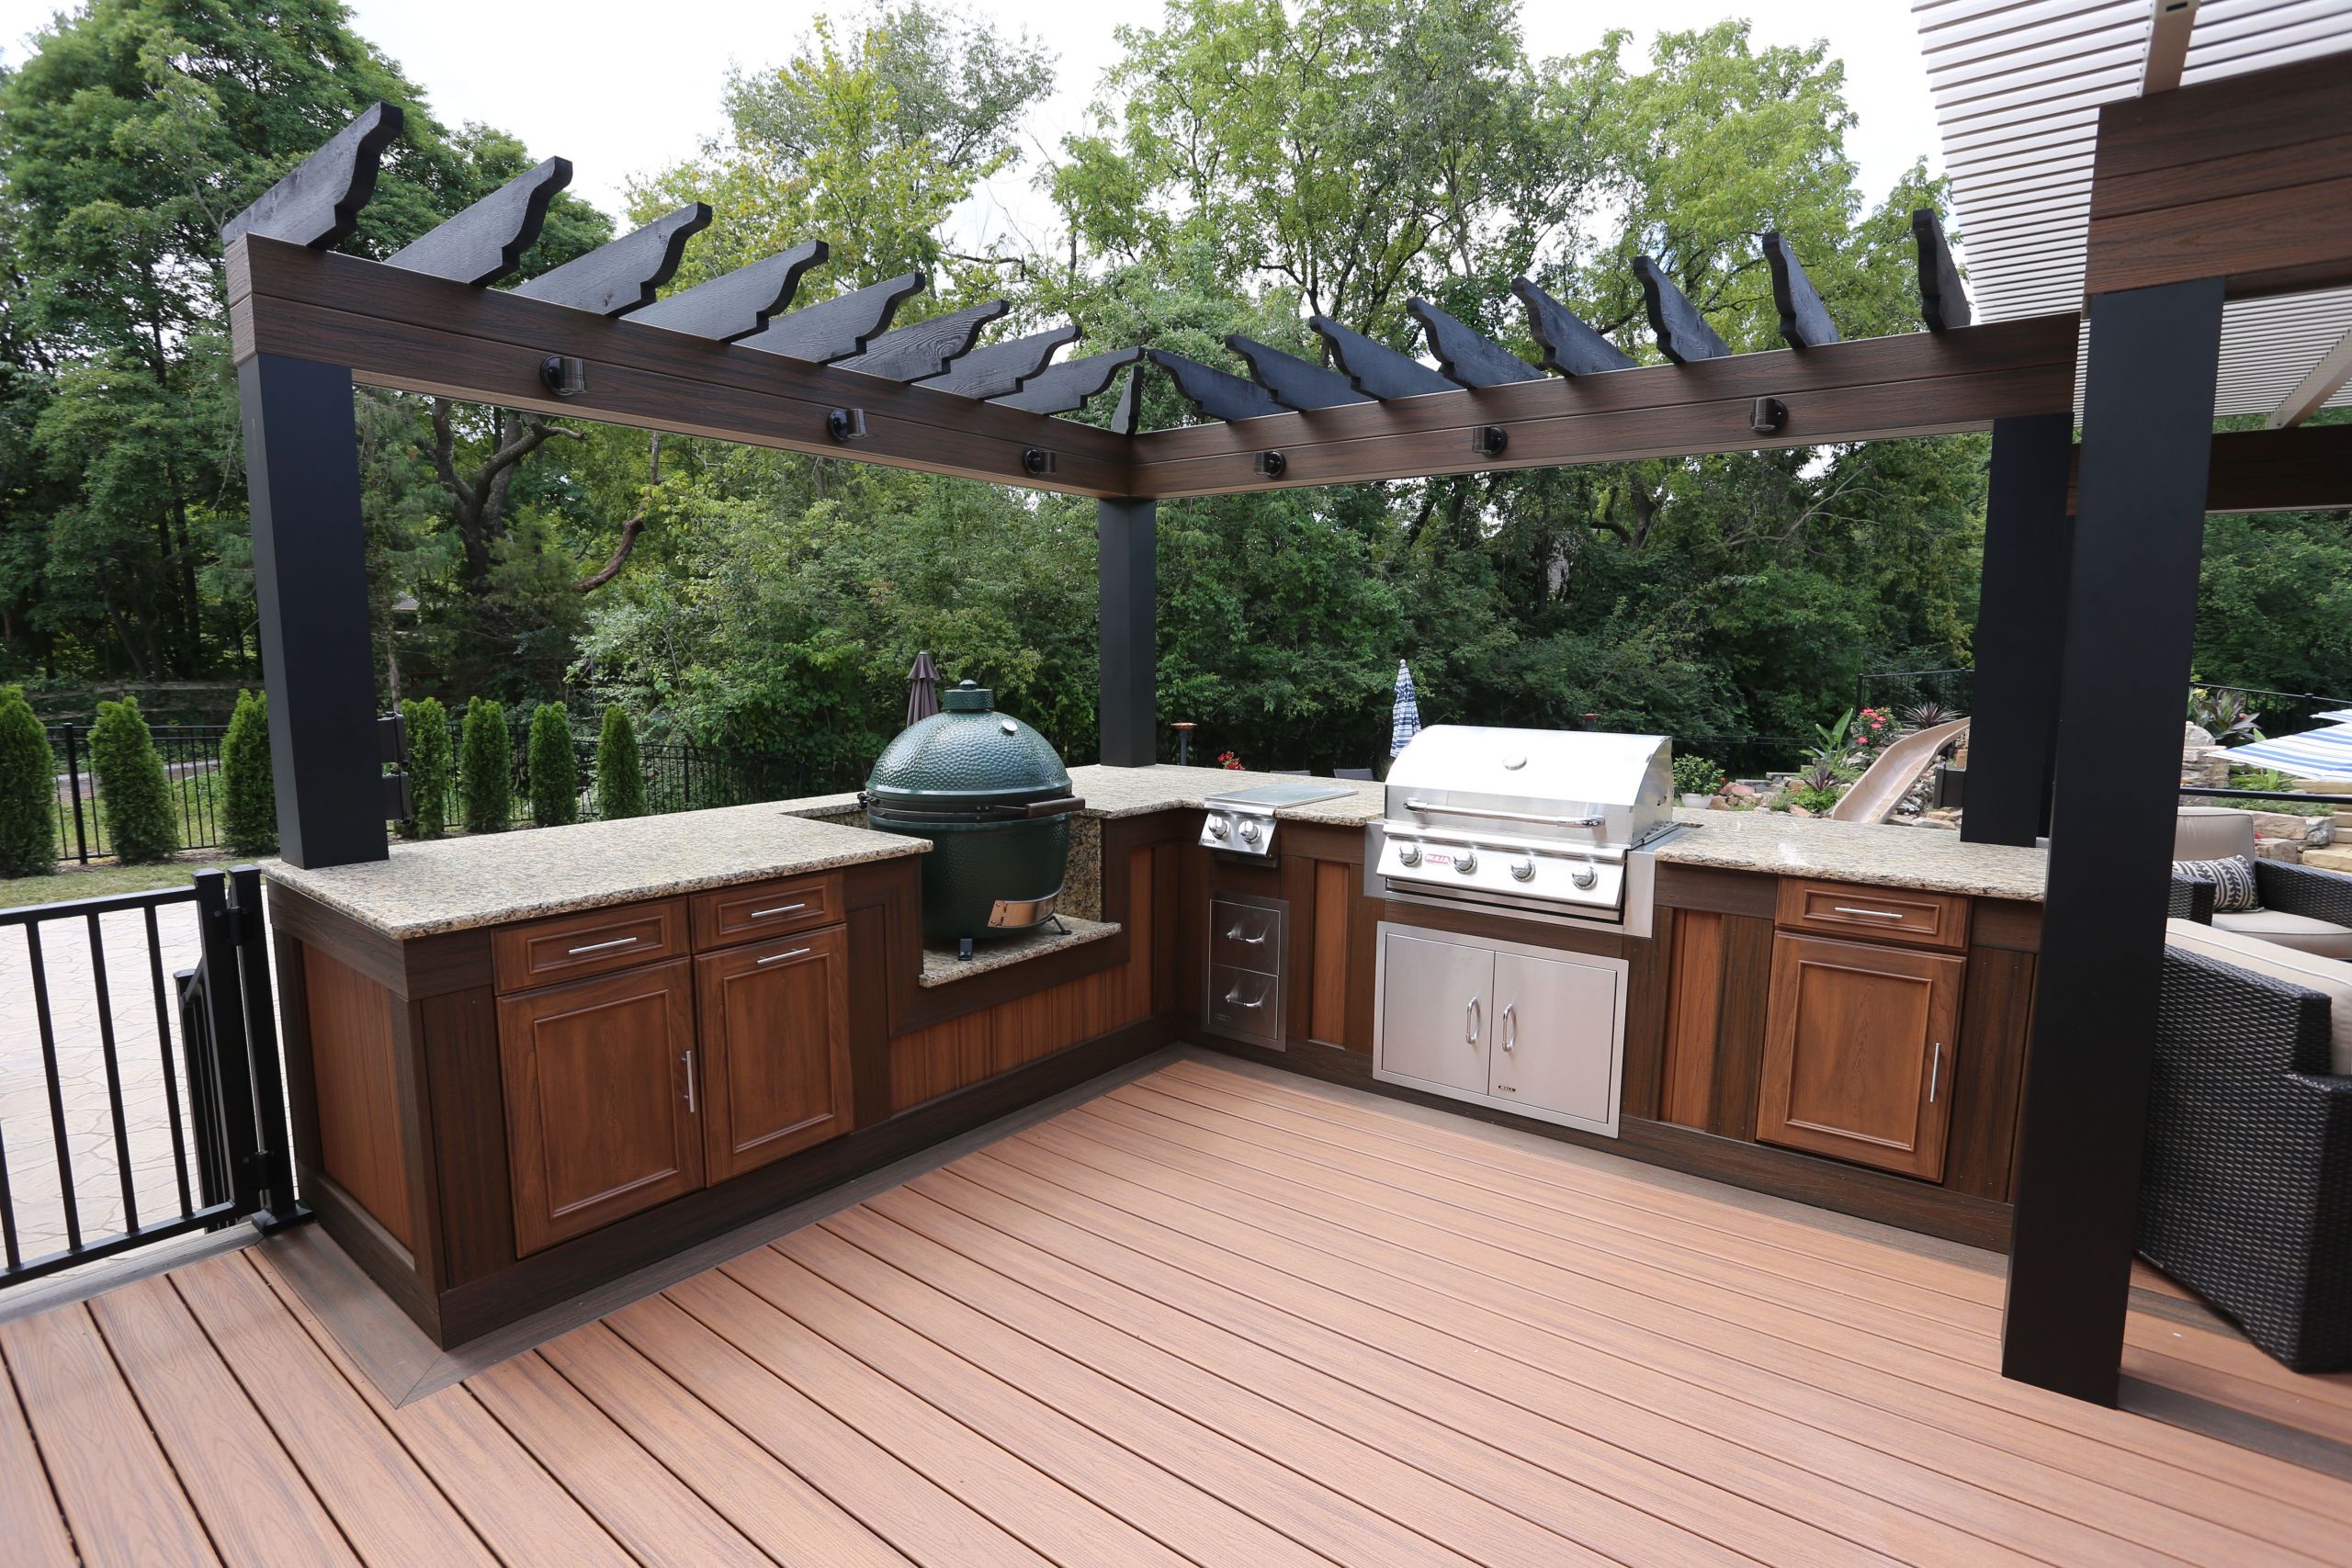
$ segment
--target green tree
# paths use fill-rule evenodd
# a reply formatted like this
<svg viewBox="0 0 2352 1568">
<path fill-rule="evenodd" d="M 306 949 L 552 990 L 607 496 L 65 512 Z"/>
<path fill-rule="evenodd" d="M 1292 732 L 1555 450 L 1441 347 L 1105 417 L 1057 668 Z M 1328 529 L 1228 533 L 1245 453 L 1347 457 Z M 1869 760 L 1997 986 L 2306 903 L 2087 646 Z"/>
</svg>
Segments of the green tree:
<svg viewBox="0 0 2352 1568">
<path fill-rule="evenodd" d="M 449 721 L 444 705 L 437 698 L 410 699 L 401 705 L 408 753 L 408 770 L 413 818 L 401 829 L 404 834 L 426 840 L 439 838 L 446 829 L 451 786 L 451 748 Z"/>
<path fill-rule="evenodd" d="M 44 729 L 17 686 L 0 687 L 0 875 L 17 878 L 52 872 L 56 856 L 56 815 L 59 784 L 54 759 Z"/>
<path fill-rule="evenodd" d="M 127 864 L 168 859 L 180 846 L 180 833 L 164 768 L 135 696 L 119 700 L 98 704 L 89 740 L 92 768 L 109 843 L 118 860 Z"/>
<path fill-rule="evenodd" d="M 542 704 L 537 708 L 528 729 L 526 761 L 533 823 L 541 827 L 566 825 L 579 820 L 579 784 L 577 759 L 566 710 L 561 704 Z"/>
<path fill-rule="evenodd" d="M 640 753 L 632 720 L 625 708 L 614 704 L 603 709 L 594 764 L 594 786 L 599 819 L 612 820 L 640 817 L 646 814 L 645 788 Z"/>
<path fill-rule="evenodd" d="M 240 853 L 260 854 L 275 852 L 278 840 L 266 694 L 242 690 L 221 745 L 220 777 L 224 796 L 222 818 L 229 847 Z"/>
<path fill-rule="evenodd" d="M 458 765 L 463 825 L 469 833 L 503 832 L 512 825 L 513 792 L 509 733 L 503 706 L 494 701 L 477 695 L 469 700 L 461 728 Z"/>
</svg>

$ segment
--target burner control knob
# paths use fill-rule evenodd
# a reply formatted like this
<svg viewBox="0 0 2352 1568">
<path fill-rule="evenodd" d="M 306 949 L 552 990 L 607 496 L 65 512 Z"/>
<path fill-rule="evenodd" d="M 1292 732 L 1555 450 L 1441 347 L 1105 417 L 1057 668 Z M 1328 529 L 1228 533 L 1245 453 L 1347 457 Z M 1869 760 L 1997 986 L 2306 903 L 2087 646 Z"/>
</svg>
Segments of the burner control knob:
<svg viewBox="0 0 2352 1568">
<path fill-rule="evenodd" d="M 1239 830 L 1241 839 L 1248 843 L 1254 844 L 1259 841 L 1261 835 L 1258 824 L 1253 820 L 1243 821 Z"/>
<path fill-rule="evenodd" d="M 1408 841 L 1400 844 L 1397 851 L 1399 863 L 1407 866 L 1414 866 L 1420 863 L 1422 856 L 1421 847 L 1416 842 Z"/>
<path fill-rule="evenodd" d="M 1477 863 L 1476 851 L 1466 848 L 1457 853 L 1454 859 L 1453 868 L 1458 874 L 1467 875 L 1475 873 Z"/>
<path fill-rule="evenodd" d="M 1521 856 L 1510 863 L 1510 873 L 1514 881 L 1527 882 L 1532 880 L 1535 873 L 1535 863 L 1531 856 Z"/>
<path fill-rule="evenodd" d="M 1221 840 L 1228 836 L 1229 828 L 1226 819 L 1216 817 L 1210 817 L 1207 821 L 1207 828 L 1212 836 Z"/>
<path fill-rule="evenodd" d="M 1598 873 L 1596 868 L 1589 863 L 1577 866 L 1572 876 L 1573 883 L 1578 889 L 1589 889 L 1594 886 L 1598 880 Z"/>
</svg>

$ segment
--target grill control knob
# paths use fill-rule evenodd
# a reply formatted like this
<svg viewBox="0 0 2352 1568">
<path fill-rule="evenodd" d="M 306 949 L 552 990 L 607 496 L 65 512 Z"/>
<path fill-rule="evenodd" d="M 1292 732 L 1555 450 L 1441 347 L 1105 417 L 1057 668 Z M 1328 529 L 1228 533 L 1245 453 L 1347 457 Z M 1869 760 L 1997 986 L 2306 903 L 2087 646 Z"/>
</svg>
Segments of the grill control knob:
<svg viewBox="0 0 2352 1568">
<path fill-rule="evenodd" d="M 1207 828 L 1212 836 L 1220 839 L 1227 838 L 1229 829 L 1227 822 L 1223 818 L 1212 817 L 1207 820 Z"/>
<path fill-rule="evenodd" d="M 1578 865 L 1573 874 L 1572 881 L 1578 889 L 1589 889 L 1594 886 L 1599 879 L 1597 870 L 1589 864 Z"/>
<path fill-rule="evenodd" d="M 1421 847 L 1418 843 L 1408 841 L 1400 844 L 1398 848 L 1398 859 L 1400 863 L 1407 866 L 1414 866 L 1420 863 L 1422 856 Z"/>
<path fill-rule="evenodd" d="M 1468 875 L 1476 871 L 1477 858 L 1474 850 L 1465 848 L 1457 853 L 1454 859 L 1453 868 L 1458 874 Z"/>
<path fill-rule="evenodd" d="M 1261 835 L 1259 826 L 1254 820 L 1243 821 L 1239 830 L 1241 839 L 1248 843 L 1254 844 L 1259 841 Z"/>
<path fill-rule="evenodd" d="M 1531 856 L 1522 856 L 1511 863 L 1509 873 L 1515 881 L 1527 882 L 1532 880 L 1535 873 L 1535 863 Z"/>
</svg>

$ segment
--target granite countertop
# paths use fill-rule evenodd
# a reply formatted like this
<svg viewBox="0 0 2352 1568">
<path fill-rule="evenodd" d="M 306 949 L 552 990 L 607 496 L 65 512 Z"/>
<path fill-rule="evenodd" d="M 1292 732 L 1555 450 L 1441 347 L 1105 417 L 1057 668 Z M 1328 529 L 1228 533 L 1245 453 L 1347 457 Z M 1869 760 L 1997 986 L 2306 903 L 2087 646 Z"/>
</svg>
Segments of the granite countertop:
<svg viewBox="0 0 2352 1568">
<path fill-rule="evenodd" d="M 1209 795 L 1266 785 L 1311 784 L 1344 789 L 1350 793 L 1320 802 L 1277 810 L 1276 819 L 1355 828 L 1382 816 L 1383 786 L 1376 782 L 1304 778 L 1295 775 L 1161 764 L 1144 768 L 1091 765 L 1071 770 L 1073 793 L 1086 799 L 1088 816 L 1125 818 L 1170 809 L 1200 809 Z"/>
<path fill-rule="evenodd" d="M 265 868 L 271 878 L 390 937 L 407 939 L 922 853 L 930 847 L 922 840 L 804 818 L 787 808 L 804 802 L 763 804 L 391 846 L 388 861 L 304 870 L 272 861 Z"/>
<path fill-rule="evenodd" d="M 1799 818 L 1775 811 L 1676 810 L 1674 818 L 1686 829 L 1657 848 L 1657 862 L 2038 902 L 2044 897 L 2047 854 L 2039 849 L 1964 842 L 1955 831 L 1917 827 Z"/>
<path fill-rule="evenodd" d="M 926 987 L 941 986 L 1115 935 L 1123 929 L 1119 924 L 1060 915 L 1058 919 L 1067 931 L 1046 929 L 1018 936 L 976 943 L 974 956 L 968 961 L 961 959 L 953 946 L 924 947 L 919 984 Z"/>
</svg>

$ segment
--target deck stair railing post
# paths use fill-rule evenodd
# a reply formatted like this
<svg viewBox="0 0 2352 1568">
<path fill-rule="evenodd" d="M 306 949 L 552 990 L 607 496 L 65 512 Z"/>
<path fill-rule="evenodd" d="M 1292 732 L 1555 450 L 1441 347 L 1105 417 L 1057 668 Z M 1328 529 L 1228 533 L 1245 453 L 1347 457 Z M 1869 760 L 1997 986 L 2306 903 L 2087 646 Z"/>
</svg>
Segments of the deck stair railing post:
<svg viewBox="0 0 2352 1568">
<path fill-rule="evenodd" d="M 234 1212 L 267 1233 L 303 1216 L 291 1187 L 284 1090 L 279 1066 L 259 870 L 246 865 L 228 874 L 212 867 L 196 873 L 196 894 L 202 955 L 198 973 L 204 1035 L 200 1055 L 208 1069 Z"/>
</svg>

